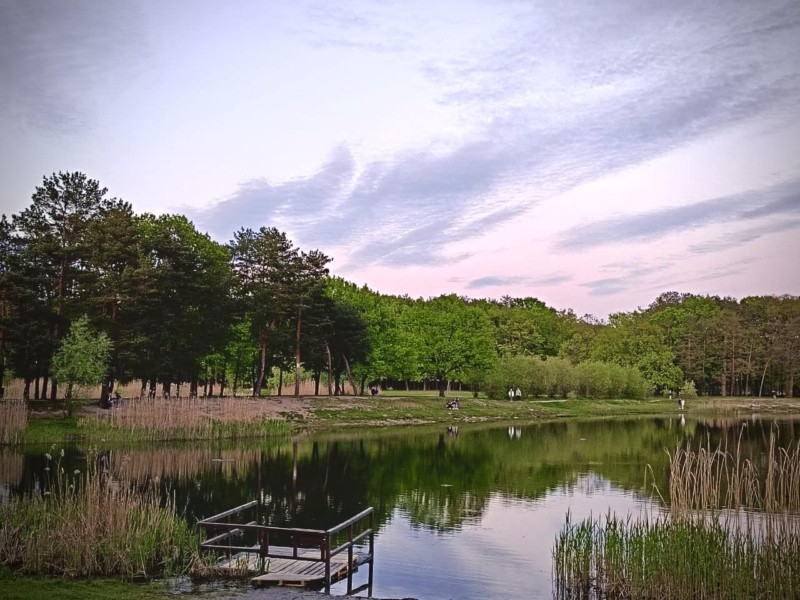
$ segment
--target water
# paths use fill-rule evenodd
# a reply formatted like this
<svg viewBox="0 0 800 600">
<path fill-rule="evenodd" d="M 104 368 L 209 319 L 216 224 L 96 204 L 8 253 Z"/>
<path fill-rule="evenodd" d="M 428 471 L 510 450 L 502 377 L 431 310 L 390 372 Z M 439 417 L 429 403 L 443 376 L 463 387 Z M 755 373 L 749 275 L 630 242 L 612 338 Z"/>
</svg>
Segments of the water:
<svg viewBox="0 0 800 600">
<path fill-rule="evenodd" d="M 757 458 L 769 440 L 770 429 L 777 426 L 781 442 L 800 439 L 800 424 L 789 420 L 778 423 L 750 418 L 745 422 L 737 418 L 703 421 L 676 418 L 617 420 L 540 424 L 484 425 L 387 430 L 312 437 L 294 442 L 228 445 L 198 444 L 102 452 L 121 476 L 144 481 L 156 478 L 190 520 L 206 517 L 259 497 L 270 525 L 327 528 L 372 505 L 376 514 L 376 554 L 373 595 L 379 597 L 414 597 L 429 600 L 456 598 L 551 598 L 551 554 L 556 534 L 563 528 L 568 510 L 573 521 L 613 512 L 620 516 L 654 516 L 665 508 L 653 485 L 667 498 L 668 454 L 687 439 L 694 444 L 739 443 L 744 454 Z M 7 449 L 0 451 L 0 499 L 46 485 L 44 450 L 25 454 Z M 84 448 L 67 448 L 61 465 L 67 471 L 87 468 Z M 335 585 L 332 593 L 344 594 L 344 584 Z M 356 586 L 365 580 L 364 572 L 356 576 Z"/>
</svg>

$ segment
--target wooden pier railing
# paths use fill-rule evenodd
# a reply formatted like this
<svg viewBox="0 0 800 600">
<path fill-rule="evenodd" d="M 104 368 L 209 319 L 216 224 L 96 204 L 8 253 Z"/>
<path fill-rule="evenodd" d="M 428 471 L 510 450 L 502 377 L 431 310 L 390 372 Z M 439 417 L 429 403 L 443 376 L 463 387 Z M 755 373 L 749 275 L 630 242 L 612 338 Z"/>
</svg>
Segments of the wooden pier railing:
<svg viewBox="0 0 800 600">
<path fill-rule="evenodd" d="M 220 551 L 230 559 L 244 556 L 247 569 L 263 574 L 253 579 L 254 583 L 265 582 L 302 584 L 323 581 L 326 593 L 330 594 L 331 584 L 347 575 L 347 595 L 367 590 L 370 597 L 372 593 L 374 554 L 374 512 L 372 506 L 328 530 L 279 527 L 261 525 L 255 520 L 244 522 L 235 522 L 234 517 L 251 509 L 258 510 L 258 502 L 254 500 L 197 522 L 207 533 L 208 537 L 200 545 L 202 549 Z M 368 583 L 354 589 L 352 580 L 353 572 L 364 563 L 368 564 Z M 281 563 L 280 573 L 269 573 L 269 559 L 276 559 Z M 258 557 L 256 565 L 250 562 L 250 556 Z"/>
</svg>

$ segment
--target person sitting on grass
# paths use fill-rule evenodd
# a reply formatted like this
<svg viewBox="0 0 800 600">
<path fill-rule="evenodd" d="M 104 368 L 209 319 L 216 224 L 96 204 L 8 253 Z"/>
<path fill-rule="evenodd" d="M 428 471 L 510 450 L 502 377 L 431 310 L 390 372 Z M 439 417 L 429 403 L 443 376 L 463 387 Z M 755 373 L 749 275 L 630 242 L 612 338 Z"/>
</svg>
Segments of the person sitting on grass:
<svg viewBox="0 0 800 600">
<path fill-rule="evenodd" d="M 458 410 L 460 407 L 458 398 L 454 398 L 447 401 L 445 406 L 447 409 L 454 410 Z"/>
</svg>

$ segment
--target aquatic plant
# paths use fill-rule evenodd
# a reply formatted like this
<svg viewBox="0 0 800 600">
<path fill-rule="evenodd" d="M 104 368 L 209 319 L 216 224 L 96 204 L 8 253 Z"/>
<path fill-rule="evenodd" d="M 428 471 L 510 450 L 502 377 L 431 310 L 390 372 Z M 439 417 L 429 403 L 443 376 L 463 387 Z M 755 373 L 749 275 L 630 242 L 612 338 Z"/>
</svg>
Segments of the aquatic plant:
<svg viewBox="0 0 800 600">
<path fill-rule="evenodd" d="M 773 430 L 767 454 L 757 461 L 742 456 L 741 436 L 734 453 L 722 447 L 678 448 L 670 455 L 669 512 L 655 519 L 621 520 L 610 514 L 603 520 L 588 519 L 573 526 L 568 515 L 566 525 L 557 537 L 553 552 L 554 589 L 557 598 L 720 598 L 797 598 L 800 587 L 800 450 L 797 445 L 779 446 Z"/>
<path fill-rule="evenodd" d="M 733 453 L 721 446 L 714 449 L 702 446 L 695 451 L 688 445 L 684 448 L 679 447 L 670 456 L 669 494 L 671 511 L 676 516 L 710 512 L 725 508 L 730 509 L 746 508 L 763 510 L 770 513 L 789 511 L 800 511 L 800 444 L 789 443 L 786 447 L 778 446 L 776 431 L 770 432 L 770 440 L 767 455 L 761 458 L 762 466 L 741 454 L 741 439 Z"/>
<path fill-rule="evenodd" d="M 48 454 L 45 475 L 36 491 L 24 498 L 14 498 L 0 505 L 0 564 L 28 573 L 80 576 L 119 576 L 127 579 L 173 573 L 181 569 L 198 546 L 199 538 L 185 520 L 176 515 L 173 498 L 163 499 L 156 483 L 137 484 L 115 478 L 105 455 L 90 453 L 85 470 L 65 473 L 58 460 Z"/>
<path fill-rule="evenodd" d="M 206 399 L 181 397 L 168 399 L 135 398 L 124 401 L 122 405 L 95 416 L 82 419 L 79 425 L 88 432 L 101 435 L 103 431 L 124 432 L 129 439 L 154 441 L 239 438 L 289 434 L 292 427 L 286 422 L 266 418 L 258 400 L 240 398 Z"/>
<path fill-rule="evenodd" d="M 575 525 L 568 522 L 557 538 L 553 552 L 554 591 L 556 598 L 661 598 L 666 600 L 692 598 L 724 599 L 733 598 L 795 598 L 800 585 L 800 528 L 797 520 L 782 520 L 768 528 L 759 526 L 759 520 L 749 520 L 743 529 L 721 519 L 707 521 L 682 519 L 676 520 L 667 516 L 654 520 L 622 520 L 610 515 L 603 520 L 587 520 Z"/>
<path fill-rule="evenodd" d="M 13 444 L 18 442 L 22 433 L 27 426 L 28 418 L 28 411 L 25 401 L 21 399 L 10 399 L 8 400 L 0 400 L 0 444 Z"/>
</svg>

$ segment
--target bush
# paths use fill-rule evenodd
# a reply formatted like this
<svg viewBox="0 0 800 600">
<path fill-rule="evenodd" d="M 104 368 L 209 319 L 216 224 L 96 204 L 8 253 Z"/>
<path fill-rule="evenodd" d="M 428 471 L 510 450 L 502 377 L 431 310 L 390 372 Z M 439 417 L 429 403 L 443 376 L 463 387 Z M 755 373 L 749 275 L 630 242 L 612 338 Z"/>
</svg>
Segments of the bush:
<svg viewBox="0 0 800 600">
<path fill-rule="evenodd" d="M 694 381 L 693 380 L 685 381 L 682 387 L 679 392 L 679 397 L 686 399 L 696 399 L 698 396 Z"/>
<path fill-rule="evenodd" d="M 486 376 L 484 390 L 489 398 L 500 399 L 507 397 L 508 389 L 519 387 L 525 396 L 605 398 L 623 398 L 640 399 L 646 397 L 650 387 L 636 368 L 595 361 L 588 361 L 574 365 L 562 358 L 550 358 L 543 360 L 537 357 L 518 356 L 499 361 L 493 370 Z"/>
</svg>

